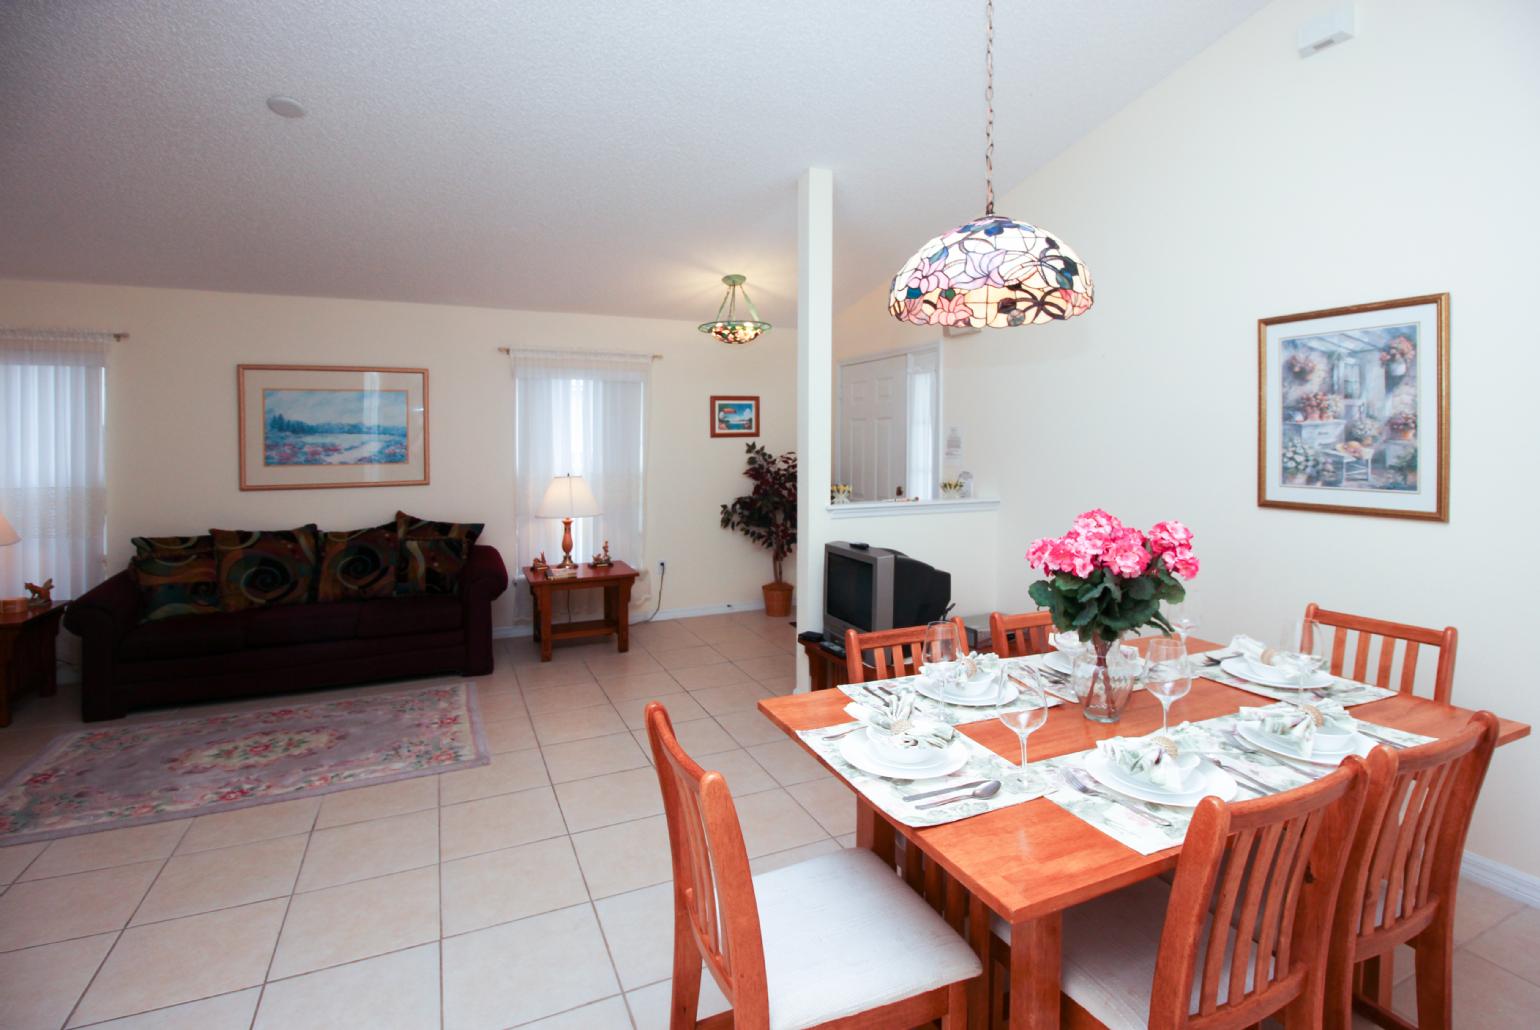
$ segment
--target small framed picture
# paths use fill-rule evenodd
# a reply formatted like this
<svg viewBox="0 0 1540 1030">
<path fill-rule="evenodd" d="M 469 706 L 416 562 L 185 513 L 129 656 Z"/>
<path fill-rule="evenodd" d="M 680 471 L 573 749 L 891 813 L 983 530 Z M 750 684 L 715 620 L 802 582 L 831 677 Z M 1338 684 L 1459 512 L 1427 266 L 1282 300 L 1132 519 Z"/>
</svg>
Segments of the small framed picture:
<svg viewBox="0 0 1540 1030">
<path fill-rule="evenodd" d="M 238 406 L 240 489 L 261 490 L 420 485 L 429 483 L 428 428 L 428 369 L 377 367 L 242 365 L 238 367 Z"/>
<path fill-rule="evenodd" d="M 711 396 L 710 401 L 710 437 L 758 437 L 760 433 L 760 398 L 756 396 Z"/>
<path fill-rule="evenodd" d="M 1259 373 L 1258 506 L 1448 522 L 1449 511 L 1449 296 L 1447 292 L 1262 319 L 1258 323 Z"/>
</svg>

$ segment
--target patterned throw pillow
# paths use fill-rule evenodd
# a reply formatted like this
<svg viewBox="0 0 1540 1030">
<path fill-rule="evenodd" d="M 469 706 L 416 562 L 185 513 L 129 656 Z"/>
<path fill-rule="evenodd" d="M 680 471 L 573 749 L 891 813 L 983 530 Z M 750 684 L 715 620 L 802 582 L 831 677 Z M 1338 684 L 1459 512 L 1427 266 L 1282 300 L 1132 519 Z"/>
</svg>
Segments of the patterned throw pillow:
<svg viewBox="0 0 1540 1030">
<path fill-rule="evenodd" d="M 483 523 L 464 524 L 426 520 L 397 511 L 396 528 L 400 541 L 400 560 L 396 590 L 397 594 L 452 594 L 457 591 L 459 578 L 471 548 L 484 529 Z"/>
<path fill-rule="evenodd" d="M 324 602 L 389 597 L 395 592 L 400 549 L 395 522 L 363 530 L 327 532 L 320 535 L 321 565 L 317 583 L 317 601 Z"/>
<path fill-rule="evenodd" d="M 316 526 L 311 524 L 288 531 L 249 531 L 211 530 L 217 560 L 220 604 L 226 612 L 271 605 L 304 603 L 309 600 L 316 567 Z"/>
<path fill-rule="evenodd" d="M 179 616 L 217 613 L 220 609 L 215 553 L 212 538 L 206 535 L 194 537 L 132 538 L 136 553 L 130 564 L 136 581 L 144 596 L 145 607 L 144 622 Z"/>
</svg>

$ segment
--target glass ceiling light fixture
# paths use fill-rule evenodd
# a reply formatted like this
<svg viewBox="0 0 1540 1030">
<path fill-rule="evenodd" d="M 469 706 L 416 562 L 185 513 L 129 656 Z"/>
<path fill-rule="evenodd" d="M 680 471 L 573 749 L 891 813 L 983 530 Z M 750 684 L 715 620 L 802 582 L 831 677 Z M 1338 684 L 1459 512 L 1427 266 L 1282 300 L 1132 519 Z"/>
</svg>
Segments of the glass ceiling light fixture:
<svg viewBox="0 0 1540 1030">
<path fill-rule="evenodd" d="M 772 326 L 768 323 L 760 320 L 757 310 L 743 286 L 747 278 L 739 273 L 722 276 L 722 281 L 727 287 L 727 291 L 717 313 L 715 320 L 700 324 L 698 328 L 700 332 L 712 335 L 722 343 L 736 345 L 747 344 L 770 330 Z M 736 301 L 740 293 L 750 316 L 749 320 L 736 318 Z"/>
<path fill-rule="evenodd" d="M 890 294 L 889 312 L 902 322 L 949 327 L 1006 327 L 1066 319 L 1086 312 L 1094 303 L 1091 276 L 1077 255 L 1051 232 L 995 213 L 993 183 L 993 0 L 986 0 L 986 85 L 985 210 L 982 216 L 926 243 L 895 276 Z"/>
</svg>

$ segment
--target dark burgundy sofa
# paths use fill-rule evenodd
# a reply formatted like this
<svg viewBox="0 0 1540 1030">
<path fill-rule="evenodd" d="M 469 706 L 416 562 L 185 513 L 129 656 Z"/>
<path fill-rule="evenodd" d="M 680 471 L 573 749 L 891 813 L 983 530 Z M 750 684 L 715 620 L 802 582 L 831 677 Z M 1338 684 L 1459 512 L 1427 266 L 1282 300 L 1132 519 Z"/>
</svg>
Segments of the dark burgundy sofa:
<svg viewBox="0 0 1540 1030">
<path fill-rule="evenodd" d="M 393 678 L 439 674 L 484 675 L 493 671 L 491 604 L 508 586 L 507 572 L 499 552 L 491 546 L 475 545 L 462 572 L 457 594 L 418 595 L 369 600 L 296 604 L 141 622 L 142 596 L 130 570 L 120 572 L 69 605 L 63 624 L 82 639 L 83 692 L 82 715 L 85 722 L 118 718 L 135 708 L 345 685 Z"/>
</svg>

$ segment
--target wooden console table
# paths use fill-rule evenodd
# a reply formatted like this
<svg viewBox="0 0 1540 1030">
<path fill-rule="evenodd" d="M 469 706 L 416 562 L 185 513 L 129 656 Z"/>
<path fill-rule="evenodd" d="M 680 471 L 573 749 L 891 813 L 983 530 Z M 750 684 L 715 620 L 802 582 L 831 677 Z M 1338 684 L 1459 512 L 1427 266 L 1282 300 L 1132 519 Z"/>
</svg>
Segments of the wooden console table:
<svg viewBox="0 0 1540 1030">
<path fill-rule="evenodd" d="M 0 612 L 0 727 L 10 726 L 11 718 L 11 697 L 28 686 L 35 684 L 41 696 L 52 696 L 57 691 L 55 643 L 67 602 L 57 601 L 47 606 L 33 607 L 17 612 Z"/>
<path fill-rule="evenodd" d="M 548 578 L 544 572 L 526 566 L 523 572 L 530 589 L 534 608 L 533 617 L 535 639 L 540 644 L 541 662 L 551 661 L 553 641 L 615 635 L 619 653 L 629 650 L 629 608 L 631 588 L 639 572 L 622 562 L 616 561 L 609 567 L 595 568 L 587 564 L 580 566 L 575 577 L 556 579 Z M 556 592 L 596 588 L 604 590 L 604 614 L 602 619 L 553 624 L 551 615 Z"/>
</svg>

